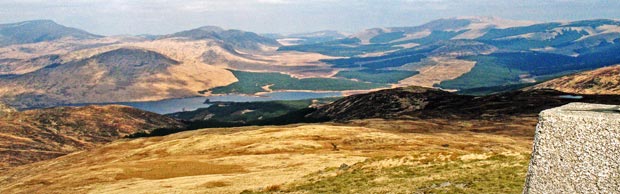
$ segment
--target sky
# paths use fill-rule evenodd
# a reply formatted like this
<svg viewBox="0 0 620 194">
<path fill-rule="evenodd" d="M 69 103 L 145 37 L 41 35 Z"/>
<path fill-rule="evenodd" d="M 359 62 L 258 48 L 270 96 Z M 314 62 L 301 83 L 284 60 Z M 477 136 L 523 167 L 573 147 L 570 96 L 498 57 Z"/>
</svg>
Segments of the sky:
<svg viewBox="0 0 620 194">
<path fill-rule="evenodd" d="M 97 34 L 105 35 L 138 34 L 167 34 L 208 25 L 220 26 L 229 29 L 238 29 L 262 33 L 279 33 L 284 34 L 325 30 L 335 30 L 347 32 L 353 32 L 375 27 L 413 26 L 425 23 L 435 19 L 463 16 L 492 16 L 516 20 L 547 21 L 561 21 L 604 18 L 611 19 L 620 19 L 620 0 L 0 0 L 0 23 L 8 23 L 38 19 L 50 19 L 67 26 L 79 28 Z"/>
</svg>

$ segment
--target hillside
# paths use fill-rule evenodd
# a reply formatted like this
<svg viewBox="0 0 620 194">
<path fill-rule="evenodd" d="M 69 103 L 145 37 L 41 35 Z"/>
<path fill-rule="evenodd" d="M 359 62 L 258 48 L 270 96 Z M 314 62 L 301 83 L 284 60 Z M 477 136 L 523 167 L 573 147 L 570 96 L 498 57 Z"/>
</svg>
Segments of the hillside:
<svg viewBox="0 0 620 194">
<path fill-rule="evenodd" d="M 253 127 L 209 129 L 180 133 L 168 136 L 116 141 L 105 146 L 55 159 L 14 168 L 0 175 L 0 193 L 57 193 L 141 193 L 147 190 L 151 193 L 273 193 L 277 192 L 308 193 L 377 193 L 392 192 L 405 193 L 428 192 L 448 192 L 516 193 L 521 191 L 526 173 L 534 127 L 536 119 L 516 119 L 511 121 L 499 123 L 482 121 L 456 122 L 448 120 L 402 121 L 363 120 L 345 125 L 323 124 L 274 127 Z"/>
<path fill-rule="evenodd" d="M 141 111 L 133 108 L 122 106 L 89 106 L 80 108 L 64 107 L 0 114 L 0 169 L 17 166 L 54 158 L 74 152 L 94 148 L 134 133 L 150 131 L 159 128 L 181 128 L 182 124 L 170 118 L 153 113 Z"/>
<path fill-rule="evenodd" d="M 74 39 L 89 39 L 100 38 L 100 36 L 89 33 L 85 31 L 60 25 L 50 20 L 34 20 L 32 21 L 28 21 L 9 24 L 0 24 L 0 46 L 5 46 L 13 44 L 38 43 L 39 42 L 50 41 L 73 38 Z"/>
<path fill-rule="evenodd" d="M 148 50 L 128 48 L 121 48 L 96 55 L 86 59 L 60 64 L 51 65 L 37 71 L 5 79 L 0 79 L 2 94 L 7 97 L 12 105 L 22 107 L 43 107 L 51 105 L 57 105 L 74 103 L 99 102 L 118 102 L 145 99 L 161 96 L 169 97 L 176 96 L 188 96 L 195 95 L 197 91 L 183 90 L 183 83 L 179 81 L 175 82 L 175 75 L 169 75 L 171 69 L 180 63 L 158 53 Z M 165 88 L 158 89 L 148 86 L 158 84 L 172 84 Z"/>
<path fill-rule="evenodd" d="M 482 96 L 475 96 L 461 95 L 434 89 L 418 87 L 405 87 L 349 96 L 336 101 L 334 103 L 323 106 L 307 116 L 314 118 L 327 118 L 331 120 L 344 121 L 359 119 L 379 118 L 390 119 L 431 119 L 435 118 L 454 119 L 479 119 L 502 120 L 513 116 L 526 117 L 535 117 L 540 111 L 574 102 L 585 102 L 607 104 L 620 104 L 620 100 L 617 96 L 595 95 L 583 95 L 578 98 L 572 97 L 570 93 L 559 92 L 555 90 L 541 89 L 525 91 L 515 91 Z"/>
<path fill-rule="evenodd" d="M 620 65 L 605 67 L 590 71 L 579 73 L 558 78 L 537 85 L 532 88 L 548 88 L 570 93 L 583 94 L 617 95 L 620 95 Z"/>
</svg>

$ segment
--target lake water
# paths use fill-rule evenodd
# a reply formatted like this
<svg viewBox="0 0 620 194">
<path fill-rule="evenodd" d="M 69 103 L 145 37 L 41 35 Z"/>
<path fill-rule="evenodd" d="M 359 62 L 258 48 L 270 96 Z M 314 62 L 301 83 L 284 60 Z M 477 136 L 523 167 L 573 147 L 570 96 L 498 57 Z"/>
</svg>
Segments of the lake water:
<svg viewBox="0 0 620 194">
<path fill-rule="evenodd" d="M 115 103 L 134 107 L 140 109 L 161 114 L 165 114 L 183 111 L 183 110 L 188 111 L 195 110 L 199 108 L 205 108 L 211 105 L 204 103 L 208 99 L 212 102 L 247 102 L 262 101 L 285 100 L 296 100 L 320 98 L 333 97 L 338 97 L 344 95 L 340 92 L 272 92 L 257 96 L 239 95 L 235 94 L 219 96 L 201 97 L 195 97 L 175 99 L 170 99 L 158 101 L 142 102 L 133 102 Z"/>
</svg>

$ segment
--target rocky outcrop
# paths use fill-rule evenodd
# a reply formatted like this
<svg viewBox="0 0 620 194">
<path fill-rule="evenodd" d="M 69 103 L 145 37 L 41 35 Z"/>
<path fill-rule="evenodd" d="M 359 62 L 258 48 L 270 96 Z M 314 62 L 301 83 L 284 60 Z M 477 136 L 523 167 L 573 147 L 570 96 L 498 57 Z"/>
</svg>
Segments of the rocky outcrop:
<svg viewBox="0 0 620 194">
<path fill-rule="evenodd" d="M 579 103 L 572 103 L 561 107 L 543 111 L 540 115 L 540 120 L 536 130 L 533 152 L 525 186 L 524 193 L 620 193 L 620 106 Z"/>
</svg>

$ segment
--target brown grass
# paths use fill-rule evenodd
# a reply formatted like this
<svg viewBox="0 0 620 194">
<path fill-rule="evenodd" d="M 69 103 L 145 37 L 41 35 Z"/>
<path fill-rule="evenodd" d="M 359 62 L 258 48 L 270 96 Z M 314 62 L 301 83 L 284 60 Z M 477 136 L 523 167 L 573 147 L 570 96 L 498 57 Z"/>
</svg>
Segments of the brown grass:
<svg viewBox="0 0 620 194">
<path fill-rule="evenodd" d="M 214 164 L 192 161 L 171 161 L 167 162 L 163 161 L 151 161 L 149 162 L 143 162 L 133 165 L 122 165 L 123 171 L 122 173 L 116 175 L 115 180 L 121 180 L 135 178 L 150 179 L 150 180 L 174 178 L 177 177 L 192 176 L 214 174 L 227 174 L 248 172 L 241 165 L 228 165 Z"/>
<path fill-rule="evenodd" d="M 531 150 L 531 141 L 535 123 L 527 118 L 514 118 L 502 122 L 498 121 L 401 120 L 391 121 L 378 119 L 353 121 L 345 124 L 326 123 L 272 127 L 247 127 L 223 129 L 209 129 L 185 132 L 162 137 L 119 141 L 106 146 L 56 159 L 13 169 L 0 177 L 0 193 L 25 193 L 58 192 L 73 188 L 70 193 L 140 193 L 147 190 L 152 193 L 238 193 L 243 191 L 264 193 L 285 192 L 316 193 L 382 193 L 394 191 L 398 193 L 410 193 L 419 191 L 440 192 L 474 192 L 478 190 L 490 192 L 513 192 L 524 178 L 527 156 Z M 511 186 L 504 188 L 496 183 L 504 183 Z M 451 186 L 439 187 L 445 182 L 450 182 Z"/>
</svg>

